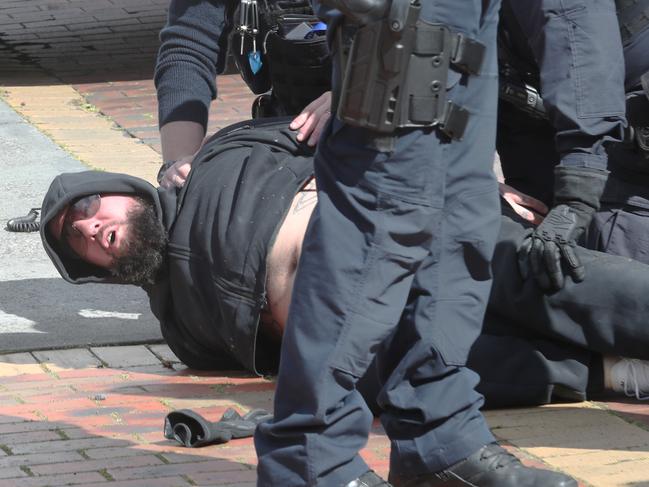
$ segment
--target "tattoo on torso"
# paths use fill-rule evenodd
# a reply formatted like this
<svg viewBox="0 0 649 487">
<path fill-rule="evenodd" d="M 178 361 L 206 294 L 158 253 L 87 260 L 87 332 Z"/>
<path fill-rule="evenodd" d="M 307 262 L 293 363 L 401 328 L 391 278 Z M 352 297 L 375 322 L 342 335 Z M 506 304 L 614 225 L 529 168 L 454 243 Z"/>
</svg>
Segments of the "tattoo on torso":
<svg viewBox="0 0 649 487">
<path fill-rule="evenodd" d="M 315 181 L 312 177 L 305 185 L 300 191 L 297 200 L 293 209 L 293 213 L 295 214 L 315 204 L 317 200 L 317 193 Z"/>
</svg>

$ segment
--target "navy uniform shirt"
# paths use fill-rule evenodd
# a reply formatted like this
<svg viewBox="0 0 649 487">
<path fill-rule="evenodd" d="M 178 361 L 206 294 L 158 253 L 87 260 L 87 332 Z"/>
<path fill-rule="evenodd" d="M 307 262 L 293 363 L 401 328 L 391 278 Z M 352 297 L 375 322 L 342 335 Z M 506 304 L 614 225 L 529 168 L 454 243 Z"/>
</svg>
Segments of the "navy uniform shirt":
<svg viewBox="0 0 649 487">
<path fill-rule="evenodd" d="M 625 69 L 623 49 L 619 31 L 614 0 L 516 0 L 508 2 L 516 19 L 526 36 L 540 73 L 540 89 L 551 123 L 556 131 L 555 144 L 563 165 L 603 169 L 607 168 L 606 142 L 622 140 L 625 123 Z"/>
</svg>

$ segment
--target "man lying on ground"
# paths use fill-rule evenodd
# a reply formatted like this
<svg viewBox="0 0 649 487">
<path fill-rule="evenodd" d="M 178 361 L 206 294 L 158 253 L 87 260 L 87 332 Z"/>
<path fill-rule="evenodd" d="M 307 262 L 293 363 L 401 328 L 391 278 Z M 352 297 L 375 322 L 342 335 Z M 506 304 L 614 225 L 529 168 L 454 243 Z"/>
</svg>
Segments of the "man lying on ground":
<svg viewBox="0 0 649 487">
<path fill-rule="evenodd" d="M 65 280 L 74 283 L 97 282 L 137 284 L 145 288 L 168 345 L 185 364 L 196 369 L 229 369 L 243 367 L 255 373 L 272 373 L 275 367 L 305 230 L 317 197 L 312 178 L 312 149 L 297 141 L 286 120 L 259 120 L 233 125 L 212 136 L 197 155 L 183 188 L 157 189 L 145 181 L 128 175 L 94 171 L 58 175 L 43 201 L 41 234 L 46 251 Z M 487 406 L 538 405 L 553 400 L 584 400 L 586 393 L 607 387 L 641 396 L 649 391 L 649 327 L 645 326 L 649 310 L 649 267 L 630 260 L 580 248 L 576 249 L 591 278 L 578 285 L 569 280 L 561 291 L 545 296 L 532 280 L 521 280 L 515 252 L 528 231 L 526 223 L 504 203 L 501 233 L 493 261 L 494 282 L 483 333 L 472 348 L 468 365 L 481 375 L 480 391 L 485 395 Z M 371 389 L 373 382 L 371 368 L 363 387 Z M 475 258 L 468 250 L 465 259 Z"/>
</svg>

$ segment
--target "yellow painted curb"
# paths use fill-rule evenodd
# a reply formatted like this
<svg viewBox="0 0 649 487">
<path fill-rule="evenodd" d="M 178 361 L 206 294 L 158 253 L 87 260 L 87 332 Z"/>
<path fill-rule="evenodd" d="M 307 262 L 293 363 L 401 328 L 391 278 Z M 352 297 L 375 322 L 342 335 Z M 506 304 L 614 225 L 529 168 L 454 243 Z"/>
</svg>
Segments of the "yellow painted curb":
<svg viewBox="0 0 649 487">
<path fill-rule="evenodd" d="M 162 162 L 161 155 L 147 145 L 129 135 L 108 118 L 92 110 L 81 95 L 69 85 L 58 85 L 53 83 L 52 85 L 30 86 L 6 85 L 2 87 L 4 100 L 17 112 L 56 143 L 91 168 L 114 172 L 122 172 L 137 176 L 157 185 L 155 177 Z"/>
</svg>

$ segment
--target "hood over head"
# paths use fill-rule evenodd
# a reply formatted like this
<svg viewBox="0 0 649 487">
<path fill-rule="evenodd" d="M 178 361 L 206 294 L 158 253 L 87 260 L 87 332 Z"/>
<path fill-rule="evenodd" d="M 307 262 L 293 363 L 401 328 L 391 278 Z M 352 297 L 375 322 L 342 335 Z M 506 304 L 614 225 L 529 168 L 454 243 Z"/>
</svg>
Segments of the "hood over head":
<svg viewBox="0 0 649 487">
<path fill-rule="evenodd" d="M 139 196 L 151 201 L 161 222 L 163 221 L 163 214 L 158 193 L 155 187 L 143 179 L 124 174 L 96 171 L 85 171 L 73 173 L 64 173 L 56 177 L 51 184 L 44 198 L 41 209 L 41 218 L 40 233 L 43 245 L 48 255 L 63 278 L 69 282 L 77 284 L 89 282 L 99 282 L 120 283 L 108 270 L 91 264 L 71 255 L 57 240 L 49 231 L 48 225 L 57 215 L 63 209 L 72 201 L 88 195 L 113 193 L 128 194 Z"/>
</svg>

